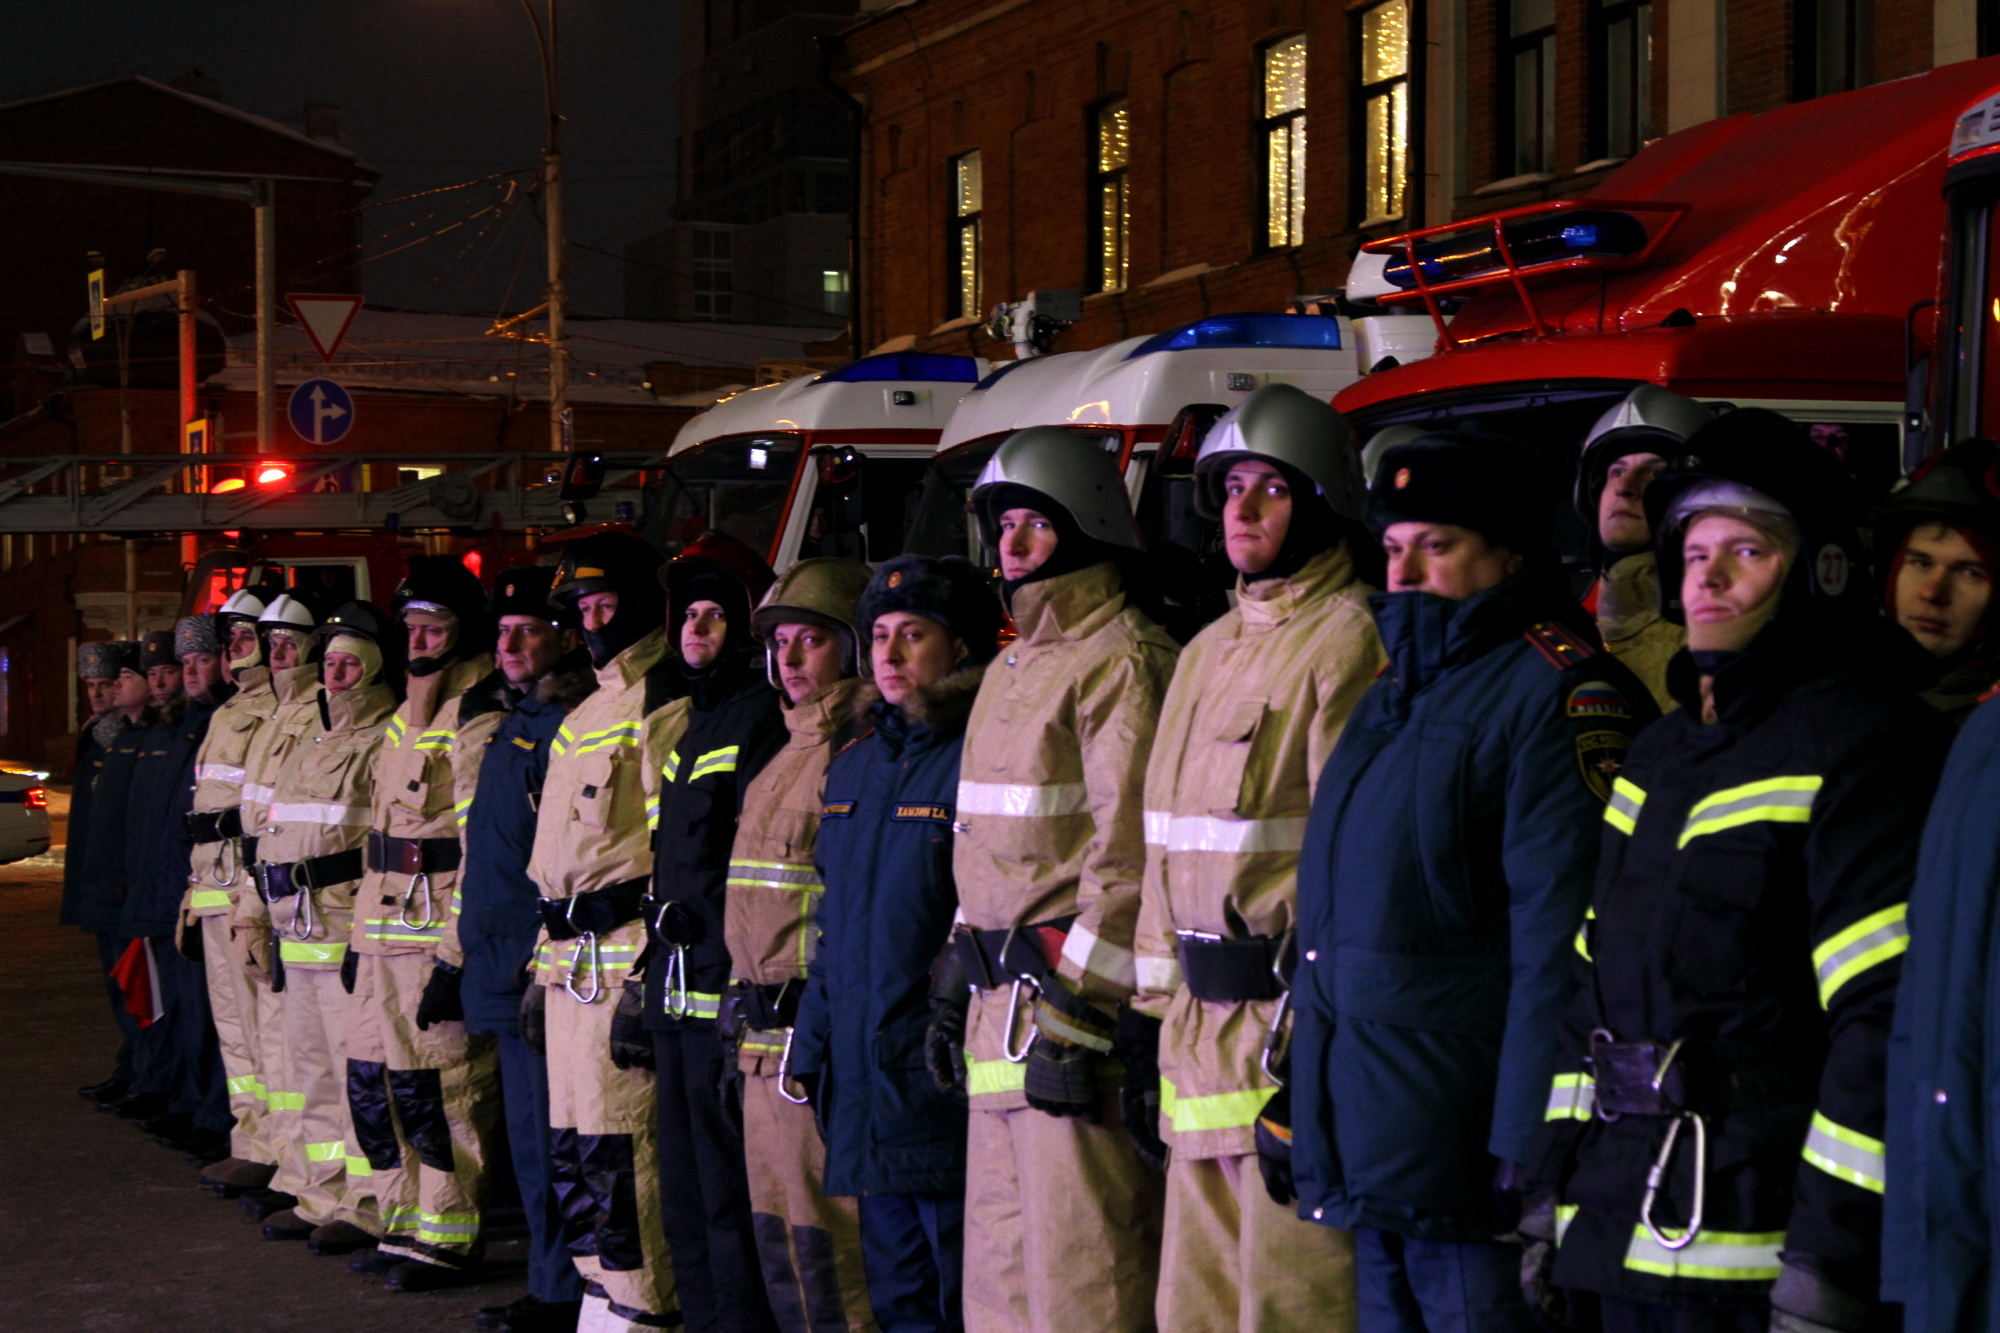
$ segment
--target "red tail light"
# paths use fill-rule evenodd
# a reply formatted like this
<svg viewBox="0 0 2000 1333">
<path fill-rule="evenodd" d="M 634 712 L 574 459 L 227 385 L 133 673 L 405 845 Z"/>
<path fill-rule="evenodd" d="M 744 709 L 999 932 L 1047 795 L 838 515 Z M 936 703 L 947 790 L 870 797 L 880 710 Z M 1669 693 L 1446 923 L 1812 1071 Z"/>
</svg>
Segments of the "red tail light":
<svg viewBox="0 0 2000 1333">
<path fill-rule="evenodd" d="M 29 809 L 46 809 L 48 802 L 46 789 L 41 787 L 30 787 L 22 793 L 23 804 Z"/>
</svg>

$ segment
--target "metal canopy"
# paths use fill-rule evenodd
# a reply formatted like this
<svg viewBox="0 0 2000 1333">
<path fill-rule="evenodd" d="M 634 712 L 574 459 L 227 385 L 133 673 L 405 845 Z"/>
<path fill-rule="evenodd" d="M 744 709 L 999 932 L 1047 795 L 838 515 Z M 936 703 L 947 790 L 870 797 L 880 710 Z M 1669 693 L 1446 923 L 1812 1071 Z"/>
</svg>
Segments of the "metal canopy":
<svg viewBox="0 0 2000 1333">
<path fill-rule="evenodd" d="M 317 453 L 292 463 L 294 474 L 281 486 L 250 485 L 219 494 L 202 493 L 202 468 L 266 468 L 276 461 L 268 454 L 0 456 L 0 533 L 181 533 L 252 529 L 270 531 L 458 528 L 513 531 L 565 525 L 558 482 L 566 456 L 543 452 L 449 453 L 372 452 Z M 619 499 L 641 500 L 634 478 L 645 469 L 666 467 L 666 452 L 603 452 L 605 493 L 591 503 L 595 518 L 608 518 Z M 439 475 L 379 490 L 342 489 L 363 483 L 366 467 L 440 467 Z"/>
</svg>

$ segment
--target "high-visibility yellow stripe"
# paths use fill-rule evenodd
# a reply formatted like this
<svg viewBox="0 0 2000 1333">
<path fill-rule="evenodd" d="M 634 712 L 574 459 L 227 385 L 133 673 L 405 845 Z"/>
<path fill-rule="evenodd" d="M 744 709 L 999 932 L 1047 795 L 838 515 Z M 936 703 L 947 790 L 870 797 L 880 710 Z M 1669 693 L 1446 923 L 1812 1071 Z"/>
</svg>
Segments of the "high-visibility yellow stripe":
<svg viewBox="0 0 2000 1333">
<path fill-rule="evenodd" d="M 1163 1076 L 1160 1082 L 1162 1115 L 1167 1118 L 1176 1133 L 1185 1133 L 1253 1127 L 1264 1106 L 1277 1091 L 1276 1087 L 1247 1089 L 1187 1098 L 1180 1097 L 1171 1082 Z"/>
<path fill-rule="evenodd" d="M 1589 947 L 1588 931 L 1589 923 L 1595 919 L 1594 906 L 1587 909 L 1584 924 L 1580 926 L 1574 939 L 1574 950 L 1588 963 L 1594 962 Z"/>
<path fill-rule="evenodd" d="M 1886 1170 L 1884 1142 L 1842 1126 L 1816 1111 L 1813 1117 L 1803 1151 L 1804 1160 L 1828 1174 L 1876 1194 L 1884 1194 Z"/>
<path fill-rule="evenodd" d="M 673 782 L 676 778 L 681 760 L 677 748 L 669 754 L 662 767 L 662 773 L 665 779 L 669 783 Z"/>
<path fill-rule="evenodd" d="M 1595 1081 L 1590 1075 L 1579 1073 L 1560 1073 L 1554 1076 L 1545 1112 L 1545 1121 L 1566 1120 L 1588 1121 L 1594 1113 L 1595 1095 Z"/>
<path fill-rule="evenodd" d="M 1559 1248 L 1570 1225 L 1580 1210 L 1580 1206 L 1573 1204 L 1558 1204 L 1555 1210 L 1555 1243 Z"/>
<path fill-rule="evenodd" d="M 1636 1226 L 1623 1263 L 1627 1269 L 1659 1276 L 1735 1282 L 1776 1280 L 1782 1269 L 1779 1253 L 1786 1233 L 1743 1233 L 1700 1231 L 1688 1246 L 1673 1251 L 1658 1243 L 1643 1224 Z"/>
<path fill-rule="evenodd" d="M 416 748 L 422 750 L 445 750 L 451 748 L 456 736 L 456 730 L 444 728 L 433 728 L 423 732 L 416 743 Z"/>
<path fill-rule="evenodd" d="M 269 1107 L 273 1111 L 303 1111 L 305 1102 L 304 1093 L 273 1091 L 268 1094 Z"/>
<path fill-rule="evenodd" d="M 1823 778 L 1816 775 L 1790 775 L 1770 778 L 1725 789 L 1705 797 L 1692 808 L 1677 844 L 1681 849 L 1698 837 L 1757 822 L 1808 823 L 1815 797 L 1823 785 Z"/>
<path fill-rule="evenodd" d="M 338 964 L 344 960 L 348 946 L 345 942 L 316 942 L 285 939 L 280 942 L 280 959 L 288 963 L 313 964 Z"/>
<path fill-rule="evenodd" d="M 1823 1007 L 1830 1007 L 1831 1000 L 1845 984 L 1864 972 L 1905 953 L 1908 948 L 1907 903 L 1899 903 L 1872 914 L 1843 929 L 1815 949 L 1813 957 Z"/>
<path fill-rule="evenodd" d="M 360 1157 L 349 1155 L 345 1159 L 345 1166 L 346 1174 L 353 1177 L 370 1177 L 375 1173 L 372 1164 L 364 1155 Z"/>
<path fill-rule="evenodd" d="M 1611 796 L 1605 808 L 1604 819 L 1612 827 L 1629 836 L 1634 832 L 1636 822 L 1647 797 L 1646 792 L 1622 776 L 1614 780 Z"/>
<path fill-rule="evenodd" d="M 262 1100 L 268 1100 L 268 1093 L 259 1079 L 252 1075 L 244 1075 L 226 1078 L 226 1090 L 230 1096 L 246 1095 Z"/>
<path fill-rule="evenodd" d="M 343 1139 L 325 1143 L 308 1143 L 304 1145 L 305 1156 L 308 1161 L 317 1162 L 325 1162 L 336 1161 L 344 1163 L 346 1158 L 346 1146 Z"/>
<path fill-rule="evenodd" d="M 1026 1063 L 1016 1063 L 1006 1060 L 977 1060 L 968 1052 L 964 1057 L 967 1069 L 968 1095 L 975 1096 L 1024 1091 Z"/>
<path fill-rule="evenodd" d="M 215 889 L 195 889 L 190 896 L 190 909 L 197 911 L 210 908 L 231 906 L 231 896 L 227 891 Z"/>
</svg>

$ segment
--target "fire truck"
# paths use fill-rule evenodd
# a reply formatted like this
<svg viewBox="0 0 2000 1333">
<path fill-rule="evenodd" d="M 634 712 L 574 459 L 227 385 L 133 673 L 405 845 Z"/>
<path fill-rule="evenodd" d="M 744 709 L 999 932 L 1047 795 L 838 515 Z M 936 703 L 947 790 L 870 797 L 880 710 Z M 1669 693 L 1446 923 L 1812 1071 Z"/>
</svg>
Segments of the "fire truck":
<svg viewBox="0 0 2000 1333">
<path fill-rule="evenodd" d="M 1584 197 L 1492 213 L 1364 244 L 1346 294 L 1388 310 L 1428 312 L 1436 333 L 1434 356 L 1374 370 L 1333 400 L 1364 437 L 1403 422 L 1431 428 L 1474 417 L 1542 452 L 1560 476 L 1570 474 L 1589 424 L 1635 385 L 1649 381 L 1704 401 L 1771 408 L 1810 426 L 1872 496 L 1881 496 L 1932 447 L 1925 406 L 1937 326 L 1937 282 L 1929 262 L 1945 229 L 1946 146 L 1970 102 L 2000 85 L 2000 58 L 1989 58 L 1757 115 L 1726 116 L 1656 141 Z M 1959 250 L 1975 244 L 1980 258 L 1963 266 L 1984 300 L 1992 187 L 1975 188 L 1969 163 L 1952 166 Z M 1955 403 L 1961 432 L 1989 408 L 1964 367 L 1978 364 L 1979 324 L 1968 356 L 1944 367 L 1940 401 Z M 1963 294 L 1946 297 L 1955 319 L 1980 306 Z M 1581 533 L 1565 514 L 1564 550 L 1581 551 Z"/>
<path fill-rule="evenodd" d="M 1992 343 L 2000 324 L 2000 220 L 1995 206 L 2000 200 L 2000 89 L 1991 85 L 1958 117 L 1951 134 L 1943 185 L 1946 214 L 1945 262 L 1940 266 L 1934 384 L 1926 412 L 1912 416 L 1911 428 L 1936 450 L 1968 437 L 2000 437 L 2000 350 Z"/>
</svg>

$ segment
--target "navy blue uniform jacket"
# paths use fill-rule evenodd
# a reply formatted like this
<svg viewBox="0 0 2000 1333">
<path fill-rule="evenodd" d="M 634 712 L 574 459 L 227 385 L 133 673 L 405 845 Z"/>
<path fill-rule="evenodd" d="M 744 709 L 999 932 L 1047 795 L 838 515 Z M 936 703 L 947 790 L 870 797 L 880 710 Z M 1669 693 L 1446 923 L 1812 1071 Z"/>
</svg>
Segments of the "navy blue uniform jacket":
<svg viewBox="0 0 2000 1333">
<path fill-rule="evenodd" d="M 1606 797 L 1634 733 L 1657 713 L 1647 690 L 1606 651 L 1555 571 L 1530 570 L 1462 602 L 1416 592 L 1371 597 L 1391 665 L 1356 707 L 1318 783 L 1300 862 L 1298 968 L 1294 989 L 1294 1166 L 1302 1216 L 1340 1227 L 1364 1226 L 1434 1239 L 1489 1240 L 1507 1223 L 1496 1215 L 1492 1186 L 1496 1160 L 1527 1163 L 1544 1109 L 1561 1013 L 1571 994 L 1570 945 L 1589 903 Z"/>
</svg>

